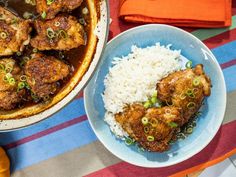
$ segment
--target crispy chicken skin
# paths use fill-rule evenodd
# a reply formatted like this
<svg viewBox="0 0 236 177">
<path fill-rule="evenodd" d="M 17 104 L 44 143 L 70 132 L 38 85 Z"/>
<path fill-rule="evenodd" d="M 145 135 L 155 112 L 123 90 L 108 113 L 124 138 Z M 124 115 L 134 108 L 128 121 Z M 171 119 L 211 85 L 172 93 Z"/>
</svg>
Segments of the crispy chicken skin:
<svg viewBox="0 0 236 177">
<path fill-rule="evenodd" d="M 5 59 L 0 59 L 0 66 L 1 64 L 0 73 L 0 101 L 0 110 L 10 110 L 14 108 L 22 99 L 23 96 L 25 92 L 24 90 L 18 91 L 17 92 L 17 87 L 19 79 L 22 73 L 20 68 L 17 65 L 15 61 L 15 60 L 8 58 L 3 58 Z M 10 76 L 8 77 L 14 78 L 15 82 L 16 83 L 11 84 L 5 79 L 8 74 Z"/>
<path fill-rule="evenodd" d="M 31 45 L 35 48 L 39 49 L 40 50 L 68 50 L 79 47 L 81 45 L 85 45 L 86 41 L 85 40 L 85 33 L 83 28 L 81 24 L 77 22 L 76 18 L 72 16 L 61 15 L 51 20 L 44 21 L 38 20 L 36 20 L 34 24 L 37 31 L 37 36 L 32 39 L 31 41 Z"/>
<path fill-rule="evenodd" d="M 23 51 L 24 47 L 24 46 L 28 44 L 30 40 L 30 36 L 29 34 L 31 30 L 30 26 L 29 21 L 25 20 L 23 20 L 17 17 L 10 12 L 6 10 L 2 7 L 0 5 L 0 56 L 6 56 L 11 55 L 16 52 L 19 51 Z"/>
<path fill-rule="evenodd" d="M 161 152 L 165 151 L 169 149 L 169 143 L 173 137 L 174 133 L 177 129 L 181 121 L 181 114 L 178 108 L 173 106 L 158 108 L 152 108 L 146 109 L 140 104 L 134 104 L 125 108 L 124 112 L 115 115 L 116 122 L 119 122 L 123 129 L 128 133 L 130 137 L 134 139 L 144 148 L 150 151 L 157 152 Z M 149 123 L 145 125 L 141 122 L 143 117 L 147 118 Z M 147 140 L 149 136 L 155 137 L 153 141 L 149 141 Z"/>
<path fill-rule="evenodd" d="M 38 13 L 41 14 L 44 12 L 46 13 L 46 19 L 51 19 L 55 17 L 55 15 L 61 11 L 73 11 L 71 10 L 75 9 L 80 6 L 83 0 L 55 0 L 51 2 L 53 3 L 47 3 L 47 0 L 36 0 L 37 5 L 36 8 Z"/>
<path fill-rule="evenodd" d="M 211 82 L 208 76 L 204 73 L 203 67 L 204 66 L 200 64 L 195 67 L 196 68 L 191 69 L 187 69 L 182 71 L 174 72 L 176 73 L 171 74 L 165 78 L 159 83 L 157 85 L 158 97 L 162 102 L 167 103 L 171 105 L 173 105 L 182 109 L 183 117 L 183 119 L 181 125 L 182 125 L 188 121 L 199 109 L 205 96 L 210 96 L 211 88 Z"/>
<path fill-rule="evenodd" d="M 39 97 L 42 98 L 51 94 L 54 94 L 57 90 L 58 88 L 57 81 L 61 80 L 68 76 L 69 72 L 69 66 L 64 63 L 61 61 L 51 56 L 46 56 L 42 54 L 35 54 L 31 57 L 33 58 L 27 62 L 24 68 L 24 71 L 27 77 L 27 81 L 30 87 L 32 92 Z"/>
</svg>

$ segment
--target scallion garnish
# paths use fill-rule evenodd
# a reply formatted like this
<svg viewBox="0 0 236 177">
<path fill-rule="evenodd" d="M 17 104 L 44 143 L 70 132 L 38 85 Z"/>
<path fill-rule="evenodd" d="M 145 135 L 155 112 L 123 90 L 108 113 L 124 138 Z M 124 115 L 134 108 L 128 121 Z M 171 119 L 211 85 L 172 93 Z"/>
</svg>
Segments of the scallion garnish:
<svg viewBox="0 0 236 177">
<path fill-rule="evenodd" d="M 47 15 L 45 11 L 43 11 L 43 13 L 41 15 L 42 19 L 45 19 Z"/>
<path fill-rule="evenodd" d="M 197 77 L 193 79 L 193 84 L 194 86 L 198 86 L 200 84 L 200 80 L 199 77 Z"/>
<path fill-rule="evenodd" d="M 61 22 L 57 21 L 53 24 L 57 27 L 61 26 L 60 25 L 60 23 Z"/>
<path fill-rule="evenodd" d="M 144 133 L 147 134 L 149 133 L 150 129 L 148 126 L 145 126 L 144 129 Z"/>
<path fill-rule="evenodd" d="M 55 33 L 53 29 L 51 28 L 47 28 L 47 36 L 49 39 L 53 39 L 55 37 Z"/>
<path fill-rule="evenodd" d="M 54 1 L 55 0 L 47 0 L 47 5 L 51 5 Z"/>
<path fill-rule="evenodd" d="M 68 35 L 66 31 L 64 30 L 59 30 L 58 35 L 59 38 L 63 38 L 64 39 L 68 38 Z"/>
<path fill-rule="evenodd" d="M 0 31 L 0 38 L 2 39 L 6 39 L 8 35 L 7 32 L 2 31 L 1 33 Z"/>
<path fill-rule="evenodd" d="M 152 106 L 152 104 L 149 100 L 145 102 L 143 106 L 147 109 L 148 108 Z"/>
<path fill-rule="evenodd" d="M 9 82 L 10 85 L 15 85 L 16 82 L 14 78 L 12 78 L 14 77 L 10 78 L 8 82 Z"/>
<path fill-rule="evenodd" d="M 188 127 L 186 131 L 189 135 L 190 134 L 193 132 L 193 128 L 192 127 Z"/>
<path fill-rule="evenodd" d="M 186 66 L 187 69 L 191 69 L 192 67 L 192 61 L 188 61 L 185 66 Z"/>
<path fill-rule="evenodd" d="M 152 136 L 150 135 L 148 136 L 147 137 L 147 141 L 152 142 L 156 139 Z"/>
<path fill-rule="evenodd" d="M 190 109 L 194 108 L 196 105 L 194 102 L 190 102 L 187 104 L 187 108 Z"/>
<path fill-rule="evenodd" d="M 169 122 L 168 124 L 171 128 L 175 128 L 178 127 L 178 124 L 174 122 Z"/>
<path fill-rule="evenodd" d="M 134 142 L 134 140 L 130 139 L 132 138 L 126 137 L 125 142 L 125 144 L 129 146 L 133 144 Z"/>
<path fill-rule="evenodd" d="M 148 118 L 147 117 L 143 117 L 141 120 L 141 121 L 143 125 L 147 125 L 148 123 Z"/>
<path fill-rule="evenodd" d="M 158 120 L 154 118 L 153 118 L 151 119 L 150 119 L 149 123 L 150 123 L 152 127 L 157 127 L 158 123 Z"/>
</svg>

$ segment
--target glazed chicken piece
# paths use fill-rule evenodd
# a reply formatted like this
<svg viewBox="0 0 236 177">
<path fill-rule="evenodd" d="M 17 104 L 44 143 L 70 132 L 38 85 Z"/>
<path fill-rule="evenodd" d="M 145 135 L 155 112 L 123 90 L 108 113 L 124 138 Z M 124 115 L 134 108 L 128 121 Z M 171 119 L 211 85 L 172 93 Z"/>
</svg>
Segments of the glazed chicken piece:
<svg viewBox="0 0 236 177">
<path fill-rule="evenodd" d="M 41 14 L 45 13 L 45 18 L 48 19 L 52 19 L 56 16 L 55 15 L 61 11 L 73 11 L 71 10 L 75 9 L 80 6 L 83 0 L 36 0 L 36 8 L 38 13 Z"/>
<path fill-rule="evenodd" d="M 42 98 L 50 95 L 55 93 L 58 89 L 58 85 L 57 81 L 63 80 L 64 78 L 68 76 L 69 72 L 69 66 L 64 63 L 61 61 L 51 56 L 46 56 L 42 54 L 35 54 L 31 57 L 33 58 L 27 62 L 24 68 L 24 71 L 27 77 L 27 82 L 30 86 L 31 90 L 37 97 Z"/>
<path fill-rule="evenodd" d="M 179 124 L 181 123 L 181 114 L 178 108 L 173 106 L 158 108 L 150 108 L 146 110 L 141 104 L 134 104 L 125 108 L 124 112 L 115 115 L 116 122 L 119 122 L 123 129 L 128 133 L 131 138 L 136 140 L 142 147 L 150 151 L 157 152 L 161 152 L 165 151 L 169 149 L 169 143 L 175 135 L 175 131 L 179 128 Z M 144 119 L 146 123 L 143 123 Z"/>
<path fill-rule="evenodd" d="M 83 28 L 81 24 L 77 22 L 76 18 L 72 16 L 63 16 L 61 15 L 51 20 L 44 21 L 36 20 L 35 23 L 35 27 L 38 33 L 36 37 L 31 40 L 31 45 L 35 48 L 39 49 L 40 50 L 68 50 L 79 47 L 81 45 L 85 45 L 86 41 L 86 36 Z"/>
<path fill-rule="evenodd" d="M 202 104 L 204 97 L 209 96 L 210 96 L 211 92 L 211 82 L 209 77 L 205 74 L 203 69 L 203 65 L 199 64 L 195 68 L 191 69 L 186 69 L 182 71 L 174 72 L 176 73 L 171 74 L 165 78 L 159 83 L 157 84 L 158 98 L 163 102 L 168 104 L 169 105 L 173 105 L 182 109 L 183 117 L 183 119 L 181 125 L 185 123 L 198 111 Z"/>
<path fill-rule="evenodd" d="M 0 56 L 4 56 L 11 55 L 16 52 L 19 51 L 23 51 L 25 45 L 28 45 L 30 40 L 30 36 L 29 34 L 31 30 L 29 23 L 29 21 L 25 20 L 23 20 L 17 17 L 10 12 L 6 10 L 2 7 L 0 5 Z"/>
<path fill-rule="evenodd" d="M 5 59 L 0 59 L 0 101 L 0 110 L 10 110 L 16 107 L 17 103 L 19 103 L 22 99 L 23 96 L 25 92 L 24 90 L 17 90 L 20 77 L 22 73 L 20 68 L 17 65 L 15 61 L 15 60 L 8 58 L 3 58 Z"/>
</svg>

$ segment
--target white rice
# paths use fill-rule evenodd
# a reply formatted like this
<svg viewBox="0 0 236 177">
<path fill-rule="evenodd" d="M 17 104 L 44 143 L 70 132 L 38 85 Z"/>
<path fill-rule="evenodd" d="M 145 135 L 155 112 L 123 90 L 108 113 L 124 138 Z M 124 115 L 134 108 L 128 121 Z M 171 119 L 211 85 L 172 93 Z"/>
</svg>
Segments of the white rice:
<svg viewBox="0 0 236 177">
<path fill-rule="evenodd" d="M 159 42 L 156 45 L 145 48 L 139 48 L 136 46 L 131 46 L 131 53 L 127 56 L 120 58 L 114 58 L 113 67 L 109 71 L 104 81 L 105 89 L 103 96 L 103 100 L 105 105 L 106 112 L 105 116 L 105 120 L 109 125 L 112 132 L 119 137 L 127 136 L 127 134 L 115 120 L 114 115 L 117 113 L 122 112 L 124 107 L 128 104 L 132 104 L 136 102 L 145 102 L 152 96 L 156 89 L 156 85 L 161 79 L 165 77 L 171 73 L 176 71 L 181 68 L 180 60 L 181 56 L 180 54 L 180 50 L 171 50 L 170 47 L 172 45 L 165 46 L 161 46 Z"/>
</svg>

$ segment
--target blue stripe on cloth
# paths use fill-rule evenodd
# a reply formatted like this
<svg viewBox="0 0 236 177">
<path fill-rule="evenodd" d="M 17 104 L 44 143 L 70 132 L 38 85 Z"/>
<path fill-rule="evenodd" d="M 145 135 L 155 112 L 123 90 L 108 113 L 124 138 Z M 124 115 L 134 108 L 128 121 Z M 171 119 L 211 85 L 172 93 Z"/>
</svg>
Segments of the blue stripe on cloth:
<svg viewBox="0 0 236 177">
<path fill-rule="evenodd" d="M 76 148 L 83 146 L 97 140 L 96 136 L 91 129 L 87 120 L 78 124 L 76 124 L 68 128 L 63 129 L 54 133 L 33 141 L 9 150 L 8 153 L 11 159 L 11 165 L 12 163 L 11 170 L 14 171 L 19 170 L 26 167 L 37 163 L 64 153 Z"/>
<path fill-rule="evenodd" d="M 230 92 L 236 90 L 236 65 L 235 65 L 233 66 L 232 66 L 223 70 L 224 75 L 226 84 L 227 92 Z"/>
<path fill-rule="evenodd" d="M 232 41 L 234 42 L 231 42 L 216 48 L 212 50 L 213 54 L 215 55 L 217 59 L 220 64 L 228 62 L 231 60 L 236 58 L 236 41 Z"/>
<path fill-rule="evenodd" d="M 83 102 L 83 98 L 75 100 L 68 105 L 60 111 L 51 117 L 39 123 L 24 129 L 12 132 L 4 133 L 0 133 L 0 145 L 5 145 L 9 143 L 13 142 L 31 135 L 46 129 L 50 128 L 67 121 L 80 116 L 85 115 L 85 112 Z M 79 109 L 74 109 L 77 108 Z"/>
</svg>

